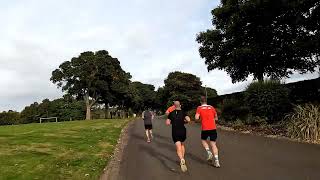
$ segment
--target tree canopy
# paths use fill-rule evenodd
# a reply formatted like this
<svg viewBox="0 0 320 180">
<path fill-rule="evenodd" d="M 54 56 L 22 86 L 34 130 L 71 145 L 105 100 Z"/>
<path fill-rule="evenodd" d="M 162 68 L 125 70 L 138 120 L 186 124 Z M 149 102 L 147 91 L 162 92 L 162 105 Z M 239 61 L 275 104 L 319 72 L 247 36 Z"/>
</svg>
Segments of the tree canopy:
<svg viewBox="0 0 320 180">
<path fill-rule="evenodd" d="M 155 108 L 156 104 L 155 103 L 156 97 L 156 93 L 155 88 L 153 85 L 141 83 L 136 81 L 131 83 L 129 88 L 132 96 L 131 98 L 132 98 L 131 106 L 135 112 L 136 110 L 137 112 L 142 111 L 146 108 Z"/>
<path fill-rule="evenodd" d="M 264 1 L 250 0 L 246 1 L 232 0 L 222 0 L 220 6 L 212 10 L 213 20 L 212 20 L 214 28 L 197 34 L 197 42 L 201 45 L 199 49 L 200 56 L 205 59 L 205 62 L 209 71 L 215 69 L 225 70 L 230 76 L 233 82 L 244 81 L 247 77 L 251 75 L 256 79 L 263 80 L 265 76 L 275 78 L 279 78 L 286 77 L 296 71 L 303 73 L 310 71 L 312 73 L 319 62 L 319 1 L 313 0 L 274 0 Z"/>
<path fill-rule="evenodd" d="M 102 50 L 94 53 L 90 51 L 81 53 L 78 57 L 73 57 L 70 61 L 66 61 L 61 64 L 58 69 L 57 69 L 52 72 L 52 76 L 50 80 L 58 86 L 58 87 L 62 87 L 62 91 L 66 91 L 68 94 L 76 96 L 78 98 L 83 98 L 86 104 L 86 119 L 91 119 L 91 107 L 98 101 L 102 101 L 105 103 L 119 103 L 120 97 L 124 97 L 123 95 L 127 92 L 126 88 L 129 84 L 129 80 L 131 77 L 129 73 L 127 73 L 121 68 L 120 63 L 117 58 L 113 58 L 106 50 Z"/>
<path fill-rule="evenodd" d="M 158 93 L 161 92 L 160 96 L 162 97 L 167 104 L 167 106 L 172 105 L 173 100 L 178 100 L 182 102 L 183 109 L 188 110 L 190 110 L 196 107 L 199 103 L 199 99 L 201 95 L 205 95 L 205 89 L 202 85 L 200 78 L 192 74 L 180 72 L 175 71 L 177 72 L 173 72 L 169 73 L 168 77 L 164 80 L 165 85 L 163 88 L 158 90 Z M 217 95 L 216 94 L 215 90 L 211 89 L 212 88 L 207 88 L 208 95 L 213 96 Z"/>
</svg>

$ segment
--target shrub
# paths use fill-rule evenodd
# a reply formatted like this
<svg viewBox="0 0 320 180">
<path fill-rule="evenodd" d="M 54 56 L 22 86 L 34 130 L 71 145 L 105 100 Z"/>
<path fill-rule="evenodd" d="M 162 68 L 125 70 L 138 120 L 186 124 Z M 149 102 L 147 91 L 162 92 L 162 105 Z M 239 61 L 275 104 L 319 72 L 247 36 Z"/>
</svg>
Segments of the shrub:
<svg viewBox="0 0 320 180">
<path fill-rule="evenodd" d="M 187 115 L 192 119 L 190 120 L 194 120 L 196 112 L 196 109 L 193 109 L 189 111 L 188 110 Z"/>
<path fill-rule="evenodd" d="M 249 85 L 246 90 L 245 95 L 245 100 L 249 108 L 251 113 L 255 116 L 266 117 L 270 123 L 271 122 L 281 120 L 285 114 L 291 110 L 291 107 L 288 96 L 290 91 L 278 81 L 270 80 L 262 82 L 254 82 Z"/>
<path fill-rule="evenodd" d="M 232 123 L 234 129 L 239 129 L 243 128 L 244 124 L 242 120 L 238 119 L 234 121 L 233 124 Z"/>
<path fill-rule="evenodd" d="M 246 120 L 245 119 L 245 123 L 246 125 L 259 126 L 266 126 L 267 124 L 267 118 L 263 117 L 255 116 L 251 115 L 250 114 Z"/>
<path fill-rule="evenodd" d="M 286 118 L 285 118 L 288 122 L 287 129 L 289 137 L 290 136 L 293 138 L 298 138 L 303 140 L 307 140 L 316 141 L 320 139 L 320 105 L 317 105 L 307 104 L 305 105 L 299 105 L 294 108 L 294 112 L 286 116 Z"/>
<path fill-rule="evenodd" d="M 245 120 L 247 117 L 249 113 L 249 108 L 243 105 L 244 103 L 237 99 L 225 99 L 222 106 L 222 112 L 221 117 L 226 121 L 236 121 L 237 119 L 241 120 Z"/>
<path fill-rule="evenodd" d="M 20 114 L 19 112 L 11 111 L 7 111 L 9 112 L 4 112 L 0 113 L 0 125 L 8 125 L 19 124 L 20 120 Z"/>
</svg>

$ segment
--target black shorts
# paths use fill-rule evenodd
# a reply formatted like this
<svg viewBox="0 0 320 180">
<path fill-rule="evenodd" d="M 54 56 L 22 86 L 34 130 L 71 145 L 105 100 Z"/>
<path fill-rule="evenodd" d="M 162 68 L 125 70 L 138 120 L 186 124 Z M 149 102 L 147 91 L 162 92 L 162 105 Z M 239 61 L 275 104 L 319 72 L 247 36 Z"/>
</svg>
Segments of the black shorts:
<svg viewBox="0 0 320 180">
<path fill-rule="evenodd" d="M 186 129 L 176 129 L 172 131 L 172 139 L 174 143 L 179 142 L 177 141 L 184 142 L 186 139 Z"/>
<path fill-rule="evenodd" d="M 152 125 L 144 125 L 146 130 L 152 130 Z"/>
<path fill-rule="evenodd" d="M 215 130 L 205 130 L 201 132 L 201 139 L 203 140 L 207 140 L 209 138 L 210 141 L 216 141 L 217 139 L 217 131 Z"/>
</svg>

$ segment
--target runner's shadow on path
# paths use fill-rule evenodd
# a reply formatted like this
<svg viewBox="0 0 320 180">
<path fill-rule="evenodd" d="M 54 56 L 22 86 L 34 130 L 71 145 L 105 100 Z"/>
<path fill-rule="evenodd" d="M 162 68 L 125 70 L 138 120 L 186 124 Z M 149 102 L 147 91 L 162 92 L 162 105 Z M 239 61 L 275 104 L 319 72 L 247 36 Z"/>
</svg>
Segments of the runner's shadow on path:
<svg viewBox="0 0 320 180">
<path fill-rule="evenodd" d="M 204 160 L 193 154 L 189 152 L 188 151 L 188 147 L 186 147 L 186 151 L 185 158 L 188 159 L 190 158 L 191 159 L 194 161 L 195 161 L 202 164 L 202 163 L 206 162 Z M 173 152 L 177 151 L 175 149 L 175 145 L 172 143 L 172 144 L 160 142 L 158 141 L 154 141 L 155 143 L 156 144 L 171 151 L 175 151 Z M 179 162 L 178 163 L 179 165 Z"/>
<path fill-rule="evenodd" d="M 156 139 L 160 139 L 166 141 L 170 141 L 171 139 L 171 138 L 163 136 L 158 134 L 154 134 L 154 136 Z"/>
<path fill-rule="evenodd" d="M 154 149 L 147 145 L 144 145 L 140 144 L 139 147 L 140 145 L 139 149 L 147 153 L 153 157 L 159 160 L 163 166 L 172 172 L 177 173 L 178 173 L 176 169 L 171 165 L 174 164 L 176 165 L 177 162 L 173 160 L 170 157 L 166 156 L 166 155 L 154 150 Z"/>
<path fill-rule="evenodd" d="M 152 140 L 151 144 L 155 144 L 157 146 L 162 147 L 157 149 L 159 149 L 164 148 L 175 153 L 176 151 L 175 146 L 170 138 L 165 138 L 167 137 L 157 135 L 158 137 L 162 137 L 164 138 L 156 138 L 153 142 Z M 189 150 L 187 149 L 191 148 L 187 146 L 186 149 L 186 153 L 185 157 L 186 159 L 190 159 L 199 163 L 202 164 L 205 162 L 207 162 L 203 159 L 202 159 L 195 155 L 187 151 Z M 144 137 L 136 134 L 133 134 L 132 137 L 134 137 L 134 138 L 145 142 L 146 140 Z M 149 153 L 150 154 L 156 157 L 157 157 L 155 153 L 159 153 L 160 156 L 161 154 L 160 152 L 156 152 L 151 148 L 147 146 L 148 148 L 152 150 L 152 153 L 150 150 Z M 178 161 L 173 161 L 174 163 L 179 165 L 179 161 L 177 160 Z M 163 157 L 167 157 L 168 158 L 167 156 L 162 154 Z M 160 139 L 163 141 L 161 143 L 159 140 Z M 167 143 L 168 141 L 173 143 Z M 170 161 L 172 161 L 171 159 L 170 159 L 169 157 Z M 142 145 L 145 146 L 147 145 Z M 160 158 L 159 160 L 161 161 Z M 167 140 L 168 139 L 170 140 Z"/>
<path fill-rule="evenodd" d="M 147 141 L 145 140 L 147 139 L 142 136 L 136 134 L 132 134 L 131 136 L 136 139 L 144 141 Z"/>
</svg>

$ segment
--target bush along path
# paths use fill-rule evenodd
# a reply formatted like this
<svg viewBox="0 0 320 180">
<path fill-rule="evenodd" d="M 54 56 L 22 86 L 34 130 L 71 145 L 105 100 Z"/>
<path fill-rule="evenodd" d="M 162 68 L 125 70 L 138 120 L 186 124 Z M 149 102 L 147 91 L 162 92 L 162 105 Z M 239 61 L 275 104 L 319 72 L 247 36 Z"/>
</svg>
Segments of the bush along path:
<svg viewBox="0 0 320 180">
<path fill-rule="evenodd" d="M 251 179 L 267 180 L 274 179 L 283 179 L 298 180 L 305 179 L 316 180 L 320 179 L 320 174 L 318 169 L 320 165 L 319 152 L 320 154 L 320 146 L 313 144 L 307 144 L 289 141 L 282 139 L 276 139 L 253 135 L 221 130 L 218 131 L 218 143 L 220 150 L 220 158 L 222 167 L 217 169 L 207 164 L 206 159 L 206 151 L 201 147 L 200 136 L 200 128 L 199 124 L 191 124 L 187 125 L 186 155 L 186 159 L 188 167 L 188 172 L 184 173 L 181 172 L 176 154 L 174 145 L 171 139 L 171 127 L 164 125 L 164 119 L 156 118 L 154 122 L 154 135 L 155 139 L 151 144 L 147 143 L 144 137 L 144 129 L 142 120 L 135 121 L 128 133 L 129 141 L 123 152 L 120 164 L 120 170 L 115 180 L 129 180 L 144 179 L 161 180 L 166 179 L 170 180 L 181 179 L 187 180 L 200 179 L 242 179 L 246 180 Z"/>
</svg>

